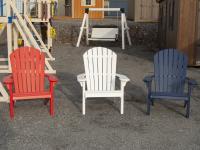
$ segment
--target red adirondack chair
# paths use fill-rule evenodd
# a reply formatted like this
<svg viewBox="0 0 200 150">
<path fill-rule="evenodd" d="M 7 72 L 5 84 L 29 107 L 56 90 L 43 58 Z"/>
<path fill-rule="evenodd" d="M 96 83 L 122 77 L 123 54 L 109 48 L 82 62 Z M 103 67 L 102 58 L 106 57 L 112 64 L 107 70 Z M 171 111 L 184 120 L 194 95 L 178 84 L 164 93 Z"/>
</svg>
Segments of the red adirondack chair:
<svg viewBox="0 0 200 150">
<path fill-rule="evenodd" d="M 23 47 L 16 49 L 10 56 L 11 65 L 12 71 L 12 75 L 6 76 L 3 80 L 4 83 L 7 87 L 9 91 L 10 95 L 10 118 L 14 118 L 14 102 L 19 100 L 38 99 L 43 99 L 47 100 L 48 99 L 50 103 L 50 115 L 53 116 L 54 114 L 54 87 L 57 81 L 57 79 L 55 76 L 46 74 L 44 73 L 45 67 L 45 54 L 34 48 L 30 47 Z M 49 90 L 48 90 L 44 88 L 45 84 L 45 76 L 49 80 L 50 86 Z"/>
</svg>

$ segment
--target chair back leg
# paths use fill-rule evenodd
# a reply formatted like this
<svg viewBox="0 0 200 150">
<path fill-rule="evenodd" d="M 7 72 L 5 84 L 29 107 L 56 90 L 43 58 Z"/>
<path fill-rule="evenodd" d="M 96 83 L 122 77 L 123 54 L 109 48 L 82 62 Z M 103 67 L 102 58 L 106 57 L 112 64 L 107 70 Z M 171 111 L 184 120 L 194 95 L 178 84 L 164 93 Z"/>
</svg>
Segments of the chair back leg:
<svg viewBox="0 0 200 150">
<path fill-rule="evenodd" d="M 12 98 L 10 100 L 10 118 L 13 119 L 14 117 L 14 102 Z"/>
<path fill-rule="evenodd" d="M 86 99 L 84 95 L 83 94 L 82 103 L 82 114 L 85 115 L 86 111 Z"/>
<path fill-rule="evenodd" d="M 152 103 L 151 99 L 148 95 L 147 102 L 147 115 L 150 115 L 150 108 L 151 110 L 150 106 L 151 108 L 151 103 Z"/>
<path fill-rule="evenodd" d="M 190 97 L 188 101 L 187 100 L 186 113 L 186 118 L 189 118 L 190 114 Z"/>
<path fill-rule="evenodd" d="M 53 95 L 50 99 L 50 114 L 53 118 L 54 114 L 54 99 Z"/>
<path fill-rule="evenodd" d="M 124 96 L 122 96 L 121 99 L 121 114 L 124 114 Z"/>
</svg>

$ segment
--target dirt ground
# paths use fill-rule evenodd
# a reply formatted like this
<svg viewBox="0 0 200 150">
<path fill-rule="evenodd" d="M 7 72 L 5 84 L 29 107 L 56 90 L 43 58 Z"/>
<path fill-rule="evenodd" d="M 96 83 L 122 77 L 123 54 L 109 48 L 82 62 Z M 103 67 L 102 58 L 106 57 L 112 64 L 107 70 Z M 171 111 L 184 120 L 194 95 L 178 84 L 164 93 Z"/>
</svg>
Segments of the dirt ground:
<svg viewBox="0 0 200 150">
<path fill-rule="evenodd" d="M 153 73 L 153 56 L 154 52 L 149 50 L 144 47 L 130 47 L 123 51 L 119 48 L 111 47 L 118 55 L 118 59 L 117 72 L 128 76 L 131 80 L 127 85 L 125 91 L 125 114 L 120 116 L 119 109 L 119 100 L 110 98 L 88 99 L 86 107 L 86 116 L 81 115 L 81 88 L 75 77 L 84 71 L 82 55 L 89 47 L 84 47 L 76 48 L 70 45 L 56 45 L 53 52 L 56 60 L 53 66 L 57 71 L 57 76 L 59 80 L 55 90 L 55 118 L 49 117 L 48 107 L 44 105 L 42 101 L 17 102 L 15 108 L 15 117 L 12 122 L 9 118 L 9 113 L 8 104 L 4 103 L 0 103 L 0 149 L 5 150 L 96 150 L 200 150 L 200 99 L 199 86 L 194 90 L 191 102 L 191 116 L 188 120 L 184 117 L 185 113 L 183 106 L 183 102 L 166 101 L 156 102 L 152 109 L 150 117 L 145 114 L 146 108 L 146 89 L 142 80 L 144 76 Z M 197 80 L 200 84 L 200 69 L 196 68 L 188 68 L 188 76 Z"/>
</svg>

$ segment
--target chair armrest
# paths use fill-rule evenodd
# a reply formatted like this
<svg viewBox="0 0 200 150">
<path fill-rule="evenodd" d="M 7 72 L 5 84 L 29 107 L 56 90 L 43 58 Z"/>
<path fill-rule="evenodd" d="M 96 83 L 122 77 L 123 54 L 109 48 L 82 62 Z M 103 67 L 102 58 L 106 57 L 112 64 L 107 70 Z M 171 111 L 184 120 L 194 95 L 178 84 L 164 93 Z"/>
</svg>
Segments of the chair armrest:
<svg viewBox="0 0 200 150">
<path fill-rule="evenodd" d="M 131 81 L 130 80 L 127 76 L 119 74 L 116 74 L 116 77 L 118 77 L 120 81 L 125 82 Z"/>
<path fill-rule="evenodd" d="M 119 74 L 116 74 L 116 78 L 117 76 L 121 82 L 121 90 L 123 90 L 126 85 L 129 80 L 130 82 L 130 80 L 127 76 Z"/>
<path fill-rule="evenodd" d="M 57 82 L 58 80 L 58 78 L 56 76 L 48 74 L 45 74 L 45 78 L 46 76 L 50 82 Z"/>
<path fill-rule="evenodd" d="M 190 86 L 197 86 L 199 84 L 195 81 L 197 80 L 191 79 L 187 77 L 186 80 Z"/>
<path fill-rule="evenodd" d="M 9 76 L 5 76 L 3 79 L 3 83 L 6 84 L 13 84 L 14 80 L 13 82 L 13 76 L 11 75 L 7 75 Z"/>
<path fill-rule="evenodd" d="M 143 80 L 145 83 L 149 83 L 153 81 L 154 75 L 148 75 L 150 76 L 146 76 Z"/>
<path fill-rule="evenodd" d="M 84 74 L 80 74 L 78 75 L 77 76 L 77 81 L 80 82 L 86 82 L 86 75 Z"/>
</svg>

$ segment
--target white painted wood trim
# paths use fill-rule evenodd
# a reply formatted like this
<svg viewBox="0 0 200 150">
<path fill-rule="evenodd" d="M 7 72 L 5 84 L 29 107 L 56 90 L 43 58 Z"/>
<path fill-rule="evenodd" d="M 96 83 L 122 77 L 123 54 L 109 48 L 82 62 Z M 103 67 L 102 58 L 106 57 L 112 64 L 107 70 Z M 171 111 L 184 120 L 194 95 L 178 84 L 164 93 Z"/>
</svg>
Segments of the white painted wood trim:
<svg viewBox="0 0 200 150">
<path fill-rule="evenodd" d="M 0 92 L 2 96 L 0 98 L 0 102 L 5 102 L 9 103 L 9 98 L 8 94 L 5 89 L 2 83 L 0 81 Z"/>
<path fill-rule="evenodd" d="M 89 8 L 89 11 L 107 11 L 114 12 L 119 11 L 117 12 L 121 11 L 121 8 Z"/>
</svg>

